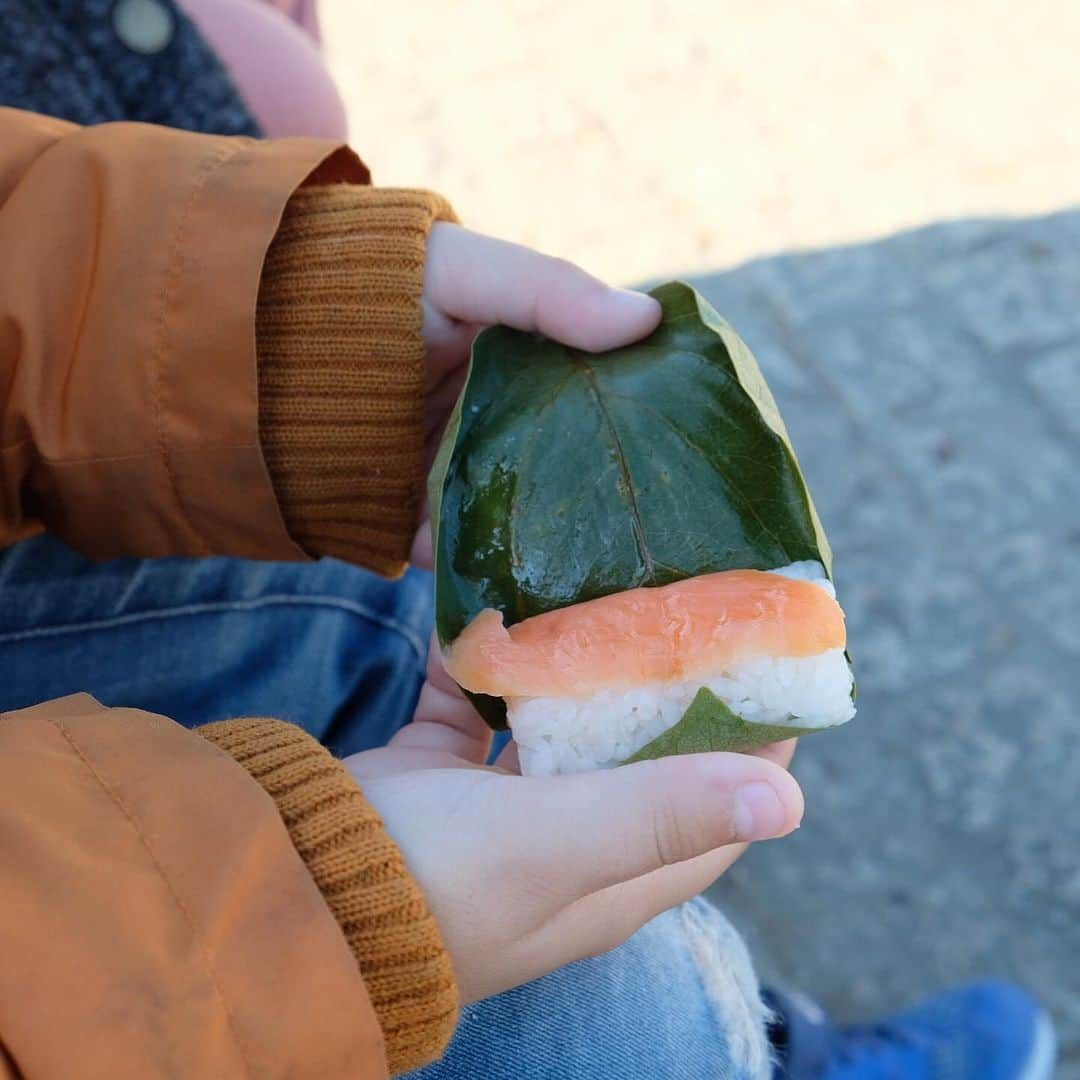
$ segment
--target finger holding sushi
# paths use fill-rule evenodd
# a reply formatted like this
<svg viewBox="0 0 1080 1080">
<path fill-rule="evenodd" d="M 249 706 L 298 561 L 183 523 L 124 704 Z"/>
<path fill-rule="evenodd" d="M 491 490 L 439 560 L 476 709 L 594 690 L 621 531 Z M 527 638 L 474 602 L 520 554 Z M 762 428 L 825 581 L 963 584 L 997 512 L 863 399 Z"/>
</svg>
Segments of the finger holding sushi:
<svg viewBox="0 0 1080 1080">
<path fill-rule="evenodd" d="M 789 768 L 794 756 L 798 743 L 797 739 L 793 738 L 770 744 L 748 751 L 752 754 L 774 762 L 784 768 Z"/>
<path fill-rule="evenodd" d="M 650 919 L 687 899 L 703 892 L 728 870 L 747 850 L 749 843 L 741 842 L 722 847 L 703 855 L 667 866 L 640 877 L 588 895 L 574 905 L 568 917 L 602 941 L 606 935 L 617 946 Z M 787 768 L 793 758 L 797 740 L 792 739 L 753 750 L 751 754 Z M 561 932 L 561 927 L 555 926 L 552 932 Z"/>
<path fill-rule="evenodd" d="M 429 375 L 429 387 L 438 379 L 439 367 L 461 361 L 476 327 L 499 323 L 521 330 L 539 332 L 555 340 L 588 351 L 602 351 L 638 340 L 656 328 L 662 315 L 659 303 L 644 293 L 610 287 L 573 264 L 517 244 L 476 233 L 445 221 L 434 225 L 428 243 L 423 296 L 425 342 L 435 363 Z"/>
<path fill-rule="evenodd" d="M 401 849 L 411 871 L 424 890 L 455 966 L 463 1001 L 475 1001 L 537 977 L 564 964 L 613 948 L 655 914 L 697 894 L 737 858 L 743 843 L 785 835 L 798 826 L 804 805 L 798 785 L 782 766 L 761 756 L 715 753 L 666 758 L 607 771 L 548 777 L 525 777 L 482 766 L 484 737 L 464 712 L 436 719 L 443 691 L 434 686 L 426 704 L 428 718 L 404 730 L 387 746 L 345 760 Z"/>
<path fill-rule="evenodd" d="M 662 315 L 659 302 L 643 293 L 610 287 L 573 264 L 513 243 L 476 233 L 446 221 L 433 226 L 428 241 L 422 302 L 424 340 L 427 352 L 425 387 L 429 450 L 435 445 L 460 390 L 473 338 L 482 327 L 500 323 L 522 330 L 540 332 L 560 342 L 588 351 L 600 351 L 631 343 L 654 331 Z"/>
<path fill-rule="evenodd" d="M 530 845 L 530 858 L 548 859 L 553 866 L 562 863 L 564 886 L 582 896 L 678 864 L 734 843 L 774 838 L 792 831 L 801 819 L 804 801 L 795 779 L 783 769 L 759 758 L 724 753 L 691 755 L 642 763 L 602 772 L 525 779 L 515 784 L 515 805 Z M 597 842 L 597 831 L 605 833 L 603 849 Z"/>
<path fill-rule="evenodd" d="M 659 302 L 644 293 L 610 287 L 573 264 L 517 244 L 482 235 L 448 222 L 435 223 L 429 236 L 422 301 L 423 335 L 427 351 L 425 380 L 427 457 L 429 466 L 462 385 L 473 339 L 482 327 L 500 323 L 522 330 L 539 332 L 563 343 L 592 352 L 628 345 L 653 332 L 662 315 Z M 433 564 L 430 526 L 425 505 L 410 557 L 411 563 L 430 570 Z"/>
<path fill-rule="evenodd" d="M 486 762 L 492 745 L 492 731 L 468 701 L 444 668 L 434 634 L 428 656 L 426 678 L 411 722 L 396 734 L 390 745 L 393 749 L 448 754 L 461 761 L 482 765 Z"/>
</svg>

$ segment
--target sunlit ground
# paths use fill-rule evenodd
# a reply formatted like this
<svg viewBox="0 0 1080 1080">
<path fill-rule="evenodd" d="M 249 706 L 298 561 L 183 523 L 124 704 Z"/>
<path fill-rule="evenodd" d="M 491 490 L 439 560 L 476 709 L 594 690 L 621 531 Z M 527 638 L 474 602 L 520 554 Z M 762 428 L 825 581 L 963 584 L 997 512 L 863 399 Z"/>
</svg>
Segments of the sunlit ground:
<svg viewBox="0 0 1080 1080">
<path fill-rule="evenodd" d="M 973 214 L 1039 212 L 1080 200 L 1080 5 L 1064 0 L 1037 0 L 1033 3 L 923 0 L 808 0 L 696 0 L 616 3 L 611 0 L 410 0 L 397 4 L 323 0 L 331 59 L 350 106 L 354 142 L 382 182 L 436 187 L 451 198 L 468 224 L 565 255 L 616 281 L 719 268 L 758 254 L 870 237 L 934 219 Z"/>
</svg>

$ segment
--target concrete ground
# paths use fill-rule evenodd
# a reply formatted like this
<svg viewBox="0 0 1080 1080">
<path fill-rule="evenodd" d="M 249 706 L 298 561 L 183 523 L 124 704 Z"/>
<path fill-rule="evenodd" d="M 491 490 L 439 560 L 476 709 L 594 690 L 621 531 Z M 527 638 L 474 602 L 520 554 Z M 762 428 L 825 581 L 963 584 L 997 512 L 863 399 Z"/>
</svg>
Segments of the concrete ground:
<svg viewBox="0 0 1080 1080">
<path fill-rule="evenodd" d="M 1065 2 L 841 3 L 568 0 L 386 4 L 324 0 L 331 56 L 351 109 L 355 142 L 383 182 L 431 185 L 450 195 L 469 224 L 559 253 L 621 283 L 690 275 L 751 343 L 775 389 L 831 537 L 860 685 L 859 716 L 847 729 L 805 740 L 796 766 L 809 800 L 805 826 L 793 839 L 755 849 L 715 891 L 750 937 L 764 974 L 815 992 L 844 1018 L 867 1016 L 954 981 L 999 973 L 1026 981 L 1052 1007 L 1064 1041 L 1063 1078 L 1080 1079 L 1080 817 L 1074 808 L 1080 770 L 1075 714 L 1080 682 L 1080 214 L 1019 223 L 961 223 L 849 249 L 834 246 L 945 218 L 1035 214 L 1065 206 L 1079 197 L 1080 5 Z M 755 262 L 729 274 L 714 273 L 750 257 L 805 248 L 830 250 Z"/>
<path fill-rule="evenodd" d="M 1054 1013 L 1064 1045 L 1063 1078 L 1080 1078 L 1080 833 L 1076 804 L 1080 765 L 1076 702 L 1080 699 L 1080 304 L 1080 211 L 1021 222 L 952 223 L 864 246 L 769 259 L 695 282 L 752 344 L 780 403 L 830 538 L 859 683 L 858 716 L 846 728 L 804 739 L 795 765 L 809 805 L 804 826 L 792 839 L 756 848 L 715 888 L 714 896 L 745 931 L 764 975 L 813 992 L 844 1018 L 869 1017 L 944 985 L 1000 974 L 1028 984 Z"/>
</svg>

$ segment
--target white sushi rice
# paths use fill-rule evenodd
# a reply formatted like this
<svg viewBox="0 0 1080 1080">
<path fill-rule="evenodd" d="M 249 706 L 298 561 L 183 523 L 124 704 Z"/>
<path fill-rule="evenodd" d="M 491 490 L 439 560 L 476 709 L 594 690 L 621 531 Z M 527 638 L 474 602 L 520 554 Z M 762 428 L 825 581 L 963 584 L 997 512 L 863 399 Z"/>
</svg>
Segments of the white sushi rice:
<svg viewBox="0 0 1080 1080">
<path fill-rule="evenodd" d="M 546 775 L 613 767 L 676 724 L 704 685 L 746 721 L 800 728 L 824 728 L 849 721 L 856 711 L 851 700 L 852 676 L 842 648 L 807 657 L 757 656 L 741 660 L 707 680 L 652 685 L 624 691 L 603 690 L 587 698 L 521 698 L 508 700 L 508 718 L 517 744 L 522 772 L 527 775 Z M 788 577 L 811 581 L 835 595 L 820 563 L 802 561 L 772 572 Z"/>
</svg>

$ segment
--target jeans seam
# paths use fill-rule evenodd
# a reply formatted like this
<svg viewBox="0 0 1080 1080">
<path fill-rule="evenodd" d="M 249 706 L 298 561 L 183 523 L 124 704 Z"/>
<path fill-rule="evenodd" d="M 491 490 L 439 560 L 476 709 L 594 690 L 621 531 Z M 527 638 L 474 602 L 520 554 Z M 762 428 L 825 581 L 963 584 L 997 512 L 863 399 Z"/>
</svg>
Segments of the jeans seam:
<svg viewBox="0 0 1080 1080">
<path fill-rule="evenodd" d="M 426 644 L 419 635 L 408 625 L 378 613 L 358 602 L 337 597 L 320 595 L 302 596 L 287 594 L 273 594 L 250 600 L 196 603 L 127 614 L 103 619 L 90 619 L 57 625 L 33 627 L 0 633 L 0 645 L 91 630 L 104 630 L 151 621 L 164 621 L 171 618 L 240 611 L 254 611 L 270 607 L 330 607 L 366 620 L 399 634 L 413 650 L 418 661 L 423 663 Z"/>
<path fill-rule="evenodd" d="M 690 957 L 706 1004 L 724 1038 L 731 1069 L 742 1080 L 763 1080 L 774 1072 L 766 1029 L 767 1010 L 760 997 L 760 985 L 742 937 L 720 909 L 703 896 L 683 904 L 678 911 Z M 722 955 L 728 966 L 726 971 L 720 973 L 715 969 Z M 747 977 L 748 986 L 740 986 L 740 974 Z M 737 970 L 740 958 L 745 966 L 741 972 Z M 713 979 L 720 979 L 726 986 L 717 986 Z"/>
</svg>

